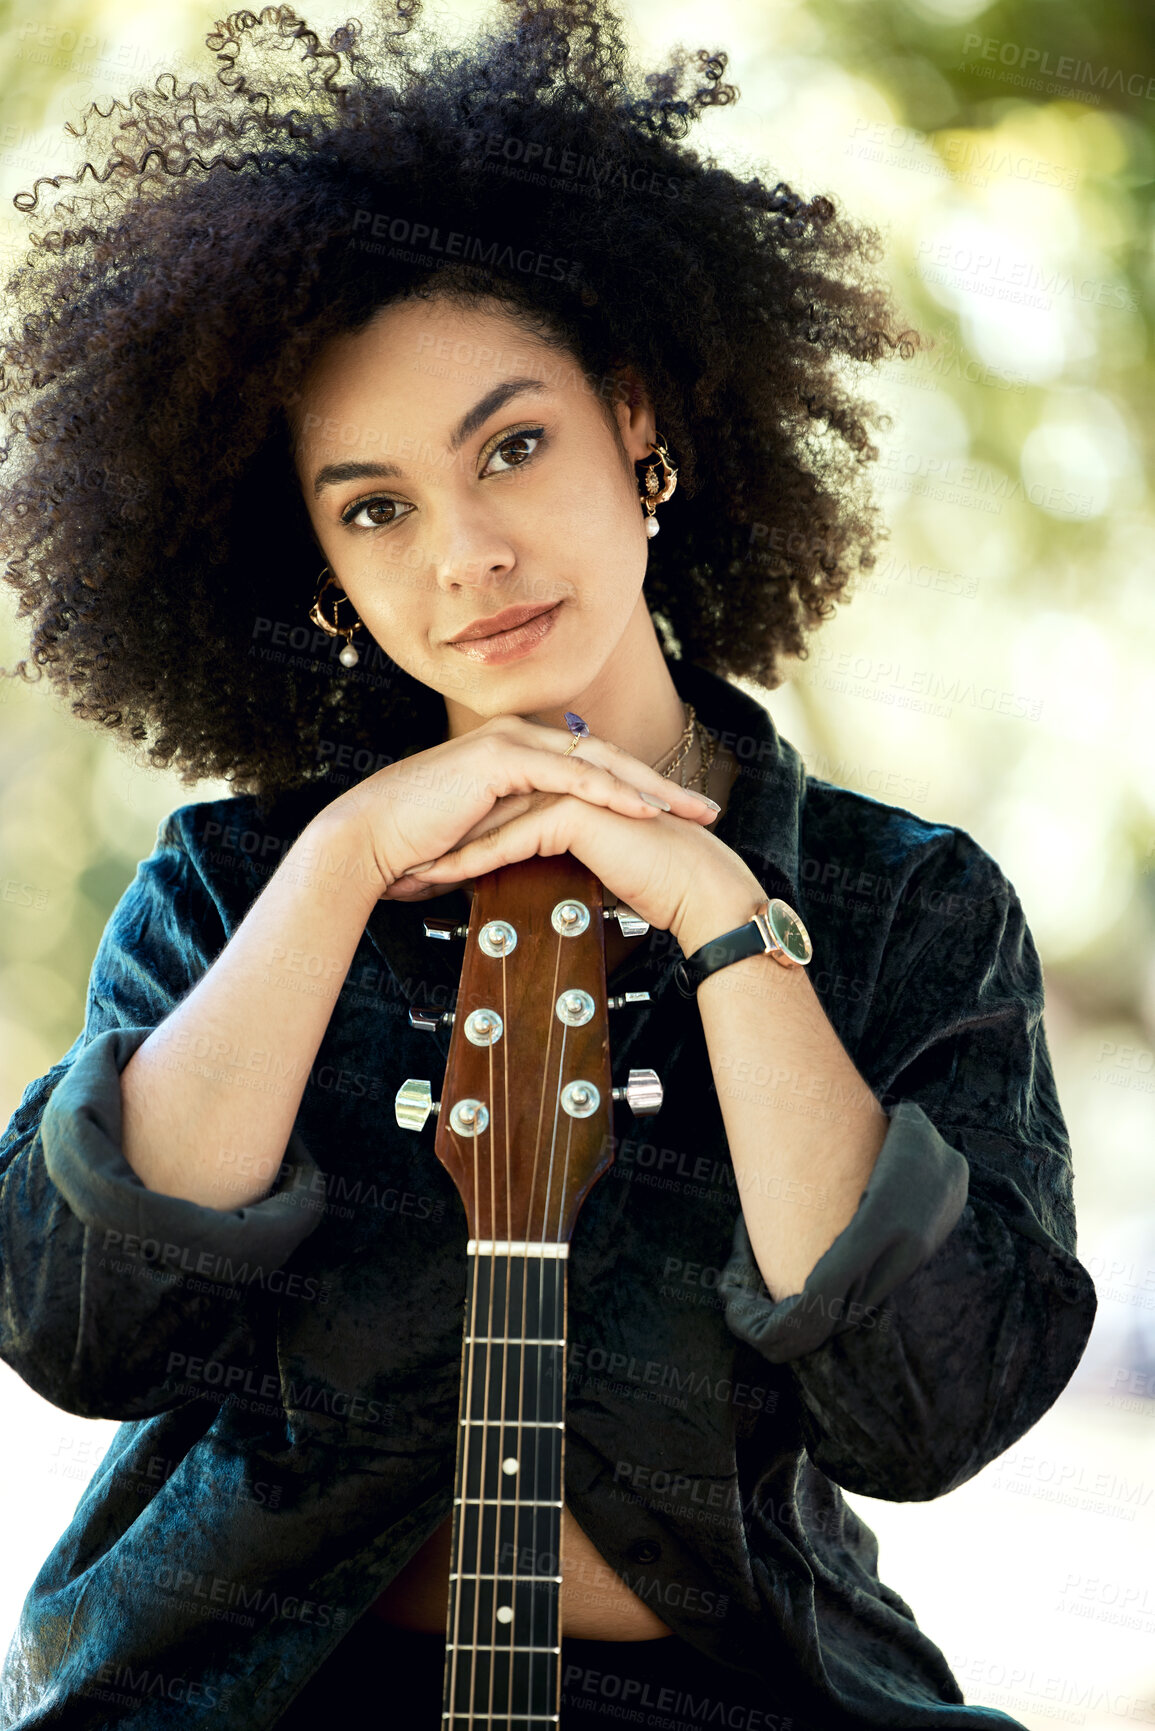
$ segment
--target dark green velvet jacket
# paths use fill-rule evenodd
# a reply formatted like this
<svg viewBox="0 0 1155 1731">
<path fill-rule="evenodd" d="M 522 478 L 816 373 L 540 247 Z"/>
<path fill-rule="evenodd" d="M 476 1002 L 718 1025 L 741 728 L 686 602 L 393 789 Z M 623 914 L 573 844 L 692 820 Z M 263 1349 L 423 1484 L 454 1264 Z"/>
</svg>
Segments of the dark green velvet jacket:
<svg viewBox="0 0 1155 1731">
<path fill-rule="evenodd" d="M 1015 1726 L 1004 1713 L 967 1705 L 944 1657 L 896 1590 L 878 1581 L 876 1542 L 838 1488 L 892 1500 L 930 1500 L 965 1482 L 1022 1436 L 1056 1401 L 1085 1350 L 1097 1299 L 1076 1253 L 1070 1149 L 1044 1033 L 1041 966 L 1014 887 L 970 835 L 812 777 L 755 701 L 701 669 L 671 662 L 675 682 L 742 764 L 717 834 L 800 911 L 816 945 L 811 980 L 846 1050 L 891 1117 L 885 1144 L 856 1213 L 795 1295 L 772 1302 L 752 1260 L 697 1007 L 673 985 L 679 947 L 657 931 L 614 974 L 614 989 L 649 988 L 651 1003 L 613 1012 L 614 1081 L 635 1064 L 656 1067 L 666 1090 L 659 1116 L 639 1121 L 617 1106 L 614 1162 L 577 1219 L 570 1264 L 566 1500 L 603 1557 L 679 1636 L 719 1661 L 766 1680 L 767 1708 L 788 1700 L 822 1728 Z M 268 1727 L 450 1509 L 465 1281 L 465 1214 L 431 1139 L 395 1127 L 392 1096 L 404 1077 L 429 1075 L 436 1095 L 450 1035 L 410 1029 L 410 1002 L 452 1003 L 459 950 L 422 937 L 423 916 L 465 908 L 463 893 L 419 905 L 376 904 L 312 1068 L 283 1164 L 266 1198 L 229 1212 L 146 1190 L 121 1153 L 119 1071 L 215 958 L 302 827 L 341 790 L 335 783 L 280 799 L 264 817 L 249 796 L 187 805 L 173 812 L 111 917 L 93 965 L 84 1031 L 56 1066 L 29 1086 L 0 1143 L 0 1352 L 36 1391 L 69 1413 L 124 1421 L 32 1588 L 2 1674 L 3 1726 Z M 256 1088 L 276 1085 L 278 1054 L 247 1050 L 185 1054 Z"/>
</svg>

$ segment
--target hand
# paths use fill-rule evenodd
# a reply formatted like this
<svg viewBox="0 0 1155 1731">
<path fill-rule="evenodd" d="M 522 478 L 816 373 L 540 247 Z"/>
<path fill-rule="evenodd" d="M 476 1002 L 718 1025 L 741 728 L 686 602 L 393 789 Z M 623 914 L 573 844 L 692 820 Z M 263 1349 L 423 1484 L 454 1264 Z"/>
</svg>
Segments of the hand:
<svg viewBox="0 0 1155 1731">
<path fill-rule="evenodd" d="M 585 863 L 614 894 L 657 929 L 671 931 L 681 944 L 685 932 L 702 942 L 725 927 L 717 923 L 722 908 L 735 910 L 727 925 L 738 923 L 761 897 L 760 885 L 741 859 L 705 828 L 717 813 L 702 798 L 665 780 L 647 765 L 601 738 L 584 739 L 578 753 L 562 757 L 569 736 L 560 730 L 540 727 L 515 717 L 501 717 L 456 741 L 404 762 L 417 765 L 492 729 L 497 736 L 497 756 L 526 778 L 491 800 L 482 816 L 466 828 L 438 818 L 442 835 L 457 834 L 422 866 L 410 865 L 381 892 L 396 899 L 438 894 L 508 863 L 569 851 Z M 639 788 L 669 802 L 670 814 L 661 813 L 636 797 Z M 370 778 L 355 791 L 370 789 L 375 778 Z M 378 773 L 386 777 L 403 764 Z"/>
<path fill-rule="evenodd" d="M 353 843 L 378 897 L 405 899 L 441 894 L 462 881 L 539 853 L 564 853 L 590 814 L 616 815 L 616 846 L 623 854 L 662 814 L 640 795 L 666 802 L 679 819 L 692 819 L 695 830 L 717 815 L 702 797 L 667 781 L 646 763 L 602 739 L 584 739 L 577 752 L 564 755 L 571 737 L 557 727 L 545 727 L 518 715 L 498 715 L 472 731 L 386 766 L 338 797 L 318 815 L 326 827 L 335 824 Z M 647 917 L 619 883 L 611 883 L 590 859 L 585 861 L 621 899 Z M 459 872 L 447 871 L 444 864 L 457 864 L 466 842 L 482 847 Z M 421 885 L 409 875 L 415 865 L 442 861 L 442 870 L 424 874 Z M 501 842 L 482 840 L 502 830 Z"/>
</svg>

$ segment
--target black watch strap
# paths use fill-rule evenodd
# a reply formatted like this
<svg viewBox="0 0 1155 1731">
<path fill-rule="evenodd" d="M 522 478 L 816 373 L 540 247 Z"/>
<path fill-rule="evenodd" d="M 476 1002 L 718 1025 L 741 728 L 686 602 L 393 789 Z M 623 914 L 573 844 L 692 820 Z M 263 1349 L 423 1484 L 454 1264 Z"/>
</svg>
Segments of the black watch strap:
<svg viewBox="0 0 1155 1731">
<path fill-rule="evenodd" d="M 702 980 L 718 969 L 751 956 L 767 952 L 767 946 L 756 920 L 752 919 L 704 945 L 677 966 L 674 973 L 675 982 L 683 997 L 693 998 Z"/>
</svg>

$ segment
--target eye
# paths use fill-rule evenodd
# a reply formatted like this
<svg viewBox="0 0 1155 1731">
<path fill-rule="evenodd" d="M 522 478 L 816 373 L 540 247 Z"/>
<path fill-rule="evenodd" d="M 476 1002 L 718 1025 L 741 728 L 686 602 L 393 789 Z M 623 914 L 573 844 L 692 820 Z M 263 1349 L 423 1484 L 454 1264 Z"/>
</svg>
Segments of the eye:
<svg viewBox="0 0 1155 1731">
<path fill-rule="evenodd" d="M 341 522 L 346 525 L 366 529 L 388 526 L 401 519 L 399 513 L 403 510 L 407 513 L 416 508 L 403 502 L 382 494 L 354 502 L 341 515 Z M 369 521 L 358 521 L 363 517 L 367 517 Z"/>
<path fill-rule="evenodd" d="M 522 467 L 537 454 L 537 449 L 545 440 L 544 427 L 522 429 L 514 433 L 506 435 L 493 450 L 485 465 L 488 470 L 494 458 L 500 457 L 506 467 L 497 469 L 496 473 L 510 472 L 514 468 Z"/>
</svg>

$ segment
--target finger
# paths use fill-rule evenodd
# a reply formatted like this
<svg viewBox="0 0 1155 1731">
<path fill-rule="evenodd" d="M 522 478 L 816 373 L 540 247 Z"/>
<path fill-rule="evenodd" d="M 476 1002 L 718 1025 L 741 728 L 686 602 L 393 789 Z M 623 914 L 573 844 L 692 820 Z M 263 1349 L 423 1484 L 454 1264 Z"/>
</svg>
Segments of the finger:
<svg viewBox="0 0 1155 1731">
<path fill-rule="evenodd" d="M 569 750 L 573 743 L 571 736 L 559 729 L 527 723 L 520 717 L 510 717 L 511 721 L 532 729 L 531 742 L 540 749 L 544 748 L 543 734 L 556 743 L 559 761 L 572 767 L 583 761 L 601 769 L 621 787 L 662 799 L 667 808 L 677 815 L 708 823 L 714 821 L 720 808 L 709 796 L 681 786 L 661 775 L 649 765 L 608 740 L 592 735 L 581 739 L 576 750 Z M 567 789 L 589 799 L 589 793 L 579 781 Z"/>
<path fill-rule="evenodd" d="M 491 772 L 485 787 L 496 803 L 520 794 L 545 793 L 574 796 L 629 816 L 647 816 L 673 808 L 665 794 L 677 791 L 651 773 L 648 784 L 643 790 L 593 758 L 565 758 L 560 752 L 505 739 L 491 761 Z M 689 816 L 689 808 L 680 811 L 678 815 Z M 703 808 L 694 805 L 695 816 Z"/>
<path fill-rule="evenodd" d="M 570 843 L 565 817 L 559 802 L 554 802 L 545 815 L 539 810 L 527 812 L 447 852 L 421 869 L 411 868 L 407 875 L 424 884 L 434 884 L 440 894 L 457 882 L 478 878 L 502 866 L 517 863 L 538 855 L 548 857 L 565 852 Z"/>
<path fill-rule="evenodd" d="M 428 899 L 432 895 L 442 895 L 455 886 L 447 883 L 427 883 L 419 873 L 407 872 L 393 882 L 386 893 L 388 898 L 404 901 Z"/>
</svg>

